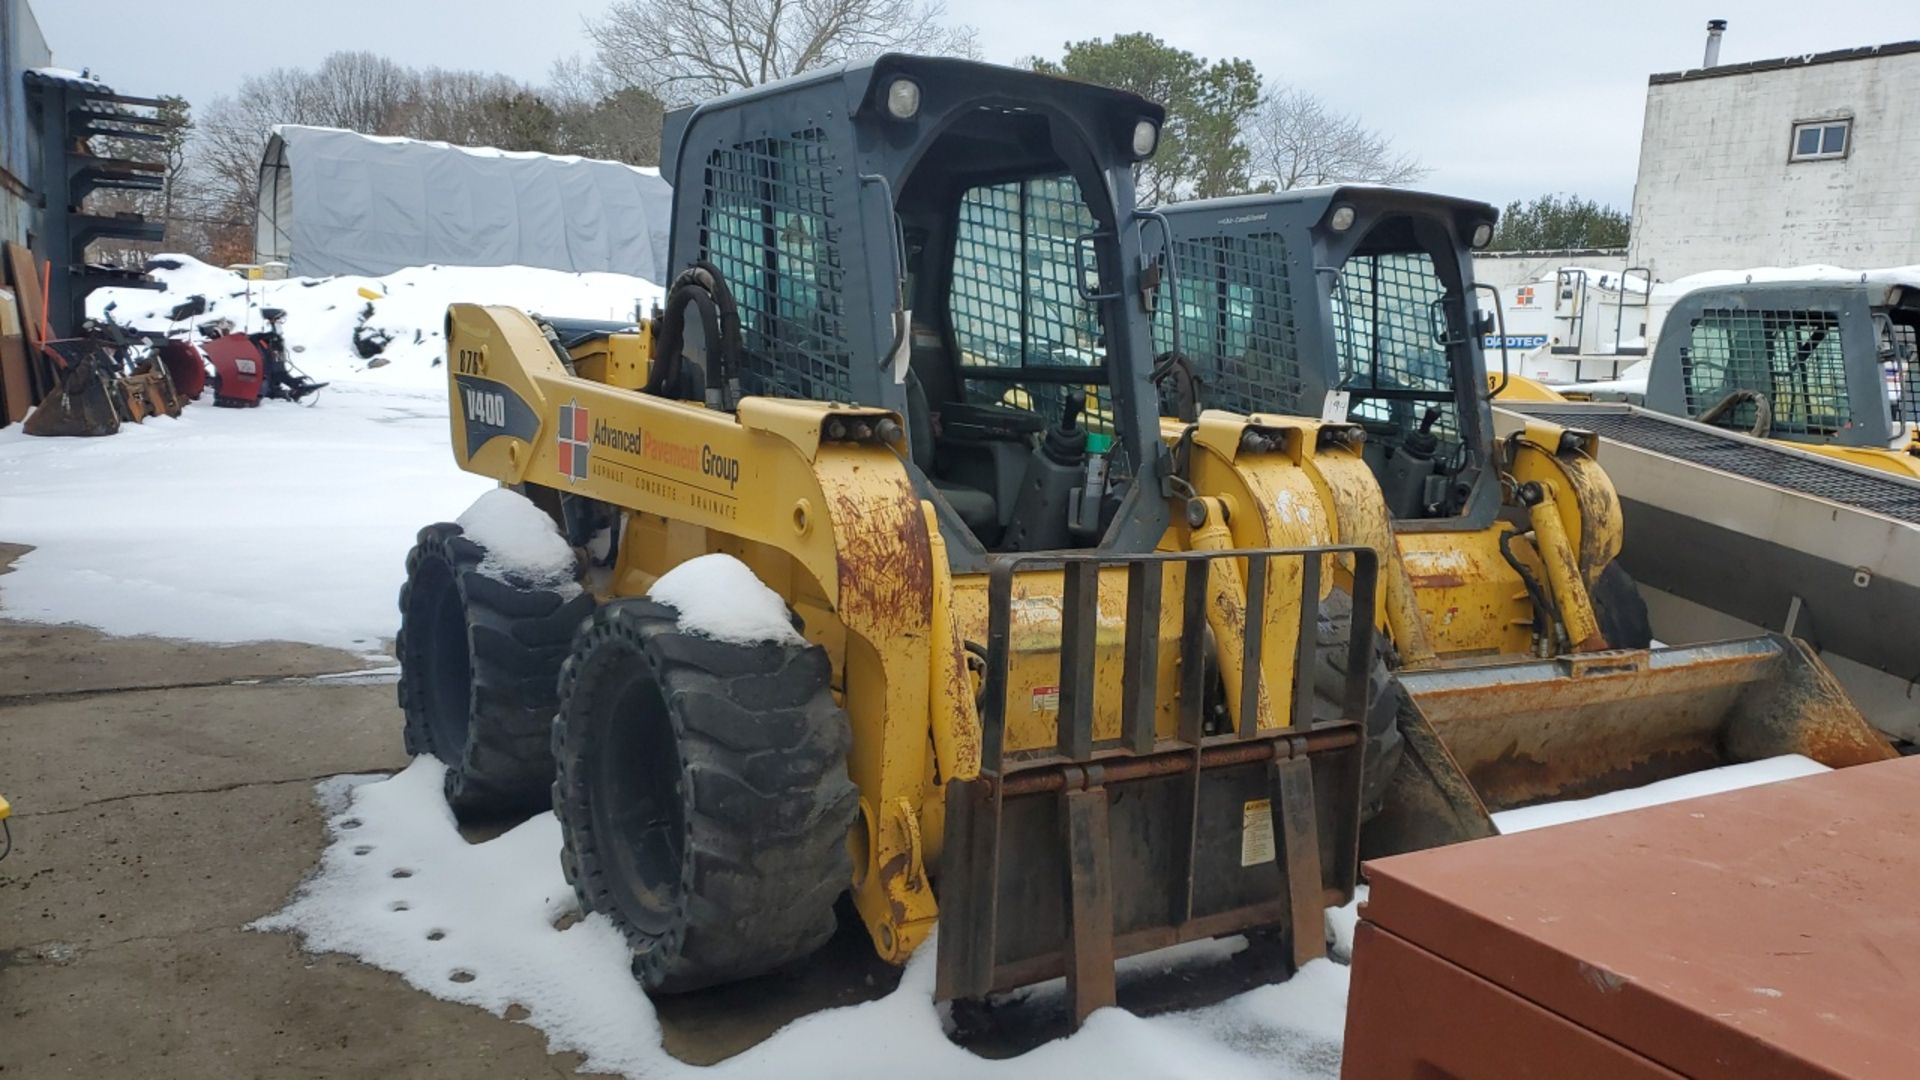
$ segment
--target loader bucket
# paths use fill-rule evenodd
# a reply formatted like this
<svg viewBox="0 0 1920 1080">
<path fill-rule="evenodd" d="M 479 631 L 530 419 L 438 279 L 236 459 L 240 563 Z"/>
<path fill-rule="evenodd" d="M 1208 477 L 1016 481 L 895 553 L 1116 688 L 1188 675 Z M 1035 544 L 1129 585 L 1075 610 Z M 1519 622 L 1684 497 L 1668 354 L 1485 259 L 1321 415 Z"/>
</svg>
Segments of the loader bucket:
<svg viewBox="0 0 1920 1080">
<path fill-rule="evenodd" d="M 1341 718 L 1315 720 L 1312 708 L 1312 659 L 1321 556 L 1339 551 L 1353 558 L 1356 608 L 1371 608 L 1376 566 L 1371 548 L 1333 547 L 1316 549 L 1000 556 L 990 566 L 986 676 L 981 696 L 980 775 L 946 784 L 945 840 L 940 864 L 936 999 L 969 998 L 1066 975 L 1075 1022 L 1115 999 L 1115 959 L 1187 941 L 1262 928 L 1290 937 L 1295 965 L 1324 954 L 1322 909 L 1351 899 L 1356 879 L 1368 661 L 1372 656 L 1371 625 L 1355 621 Z M 1305 658 L 1294 664 L 1287 716 L 1253 708 L 1231 732 L 1206 732 L 1209 564 L 1214 559 L 1244 560 L 1248 568 L 1242 657 L 1244 703 L 1275 693 L 1260 662 L 1260 640 L 1268 624 L 1267 562 L 1297 558 Z M 1056 746 L 1018 752 L 1005 751 L 1013 577 L 1021 568 L 1064 570 Z M 1123 695 L 1093 694 L 1100 566 L 1128 568 Z M 1161 649 L 1178 648 L 1176 716 L 1159 724 Z M 1178 641 L 1160 641 L 1163 588 L 1168 608 L 1180 611 Z M 1096 698 L 1117 705 L 1118 715 L 1096 716 Z"/>
<path fill-rule="evenodd" d="M 1361 857 L 1367 860 L 1497 835 L 1498 831 L 1478 793 L 1425 716 L 1410 698 L 1403 698 L 1398 722 L 1403 744 L 1401 759 L 1388 783 L 1379 811 L 1363 825 L 1361 837 Z"/>
<path fill-rule="evenodd" d="M 1608 651 L 1508 664 L 1400 672 L 1400 682 L 1489 809 L 1497 810 L 1554 800 L 1586 797 L 1727 764 L 1797 753 L 1835 768 L 1894 758 L 1893 748 L 1870 727 L 1828 670 L 1802 643 L 1782 635 L 1670 648 Z"/>
<path fill-rule="evenodd" d="M 98 436 L 115 434 L 119 429 L 120 418 L 115 406 L 109 378 L 92 353 L 92 343 L 82 340 L 47 342 L 43 347 L 57 362 L 59 373 L 56 384 L 28 416 L 23 426 L 25 434 L 40 436 Z"/>
</svg>

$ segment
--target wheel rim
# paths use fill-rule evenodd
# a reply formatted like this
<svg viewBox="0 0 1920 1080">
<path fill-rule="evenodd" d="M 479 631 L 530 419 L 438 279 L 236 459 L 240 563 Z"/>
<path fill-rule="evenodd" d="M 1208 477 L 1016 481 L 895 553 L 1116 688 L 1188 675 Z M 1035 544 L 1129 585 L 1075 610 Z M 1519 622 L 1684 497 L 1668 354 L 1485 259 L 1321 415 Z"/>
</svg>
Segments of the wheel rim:
<svg viewBox="0 0 1920 1080">
<path fill-rule="evenodd" d="M 631 672 L 613 692 L 596 696 L 591 729 L 602 733 L 600 752 L 587 755 L 590 762 L 594 830 L 604 838 L 604 854 L 614 867 L 615 895 L 632 925 L 642 933 L 655 937 L 668 931 L 679 905 L 686 823 L 681 790 L 681 763 L 668 706 L 640 656 L 625 652 L 607 661 Z"/>
<path fill-rule="evenodd" d="M 425 561 L 415 583 L 417 612 L 426 631 L 423 645 L 426 691 L 425 711 L 435 754 L 451 765 L 457 765 L 466 748 L 471 706 L 471 664 L 464 604 L 447 565 L 439 559 Z"/>
</svg>

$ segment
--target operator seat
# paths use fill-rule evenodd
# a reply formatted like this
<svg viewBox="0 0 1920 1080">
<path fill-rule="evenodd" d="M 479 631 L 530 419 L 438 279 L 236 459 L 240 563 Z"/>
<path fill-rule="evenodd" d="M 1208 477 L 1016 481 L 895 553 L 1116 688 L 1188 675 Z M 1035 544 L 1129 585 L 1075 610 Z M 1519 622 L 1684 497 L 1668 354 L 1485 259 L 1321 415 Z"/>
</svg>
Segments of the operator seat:
<svg viewBox="0 0 1920 1080">
<path fill-rule="evenodd" d="M 935 472 L 936 454 L 930 407 L 924 388 L 917 376 L 910 371 L 906 381 L 908 436 L 911 455 L 914 463 L 952 507 L 964 524 L 980 538 L 988 538 L 997 534 L 1000 528 L 998 509 L 993 495 L 980 489 L 942 479 Z"/>
</svg>

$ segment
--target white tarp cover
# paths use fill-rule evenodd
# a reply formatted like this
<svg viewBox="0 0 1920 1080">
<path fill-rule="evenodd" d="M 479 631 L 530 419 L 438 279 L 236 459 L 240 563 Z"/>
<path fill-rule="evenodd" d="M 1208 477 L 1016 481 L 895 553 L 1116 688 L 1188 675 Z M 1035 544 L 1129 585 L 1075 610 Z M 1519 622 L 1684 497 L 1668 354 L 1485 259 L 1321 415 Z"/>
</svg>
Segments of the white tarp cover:
<svg viewBox="0 0 1920 1080">
<path fill-rule="evenodd" d="M 657 170 L 595 159 L 450 146 L 444 143 L 366 135 L 338 129 L 280 124 L 274 129 L 261 164 L 255 260 L 287 262 L 291 274 L 310 276 L 346 274 L 377 276 L 421 265 L 493 266 L 520 265 L 572 271 L 608 271 L 664 281 L 672 192 Z"/>
</svg>

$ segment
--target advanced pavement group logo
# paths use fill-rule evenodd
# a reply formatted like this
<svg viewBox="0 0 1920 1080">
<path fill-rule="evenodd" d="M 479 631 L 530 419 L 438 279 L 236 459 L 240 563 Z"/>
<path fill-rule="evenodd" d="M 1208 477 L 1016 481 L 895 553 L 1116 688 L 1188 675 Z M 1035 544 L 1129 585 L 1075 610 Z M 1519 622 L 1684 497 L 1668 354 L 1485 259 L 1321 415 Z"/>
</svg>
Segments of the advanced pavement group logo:
<svg viewBox="0 0 1920 1080">
<path fill-rule="evenodd" d="M 575 399 L 560 408 L 557 443 L 560 472 L 573 482 L 587 477 L 590 448 L 590 411 L 579 405 Z"/>
</svg>

